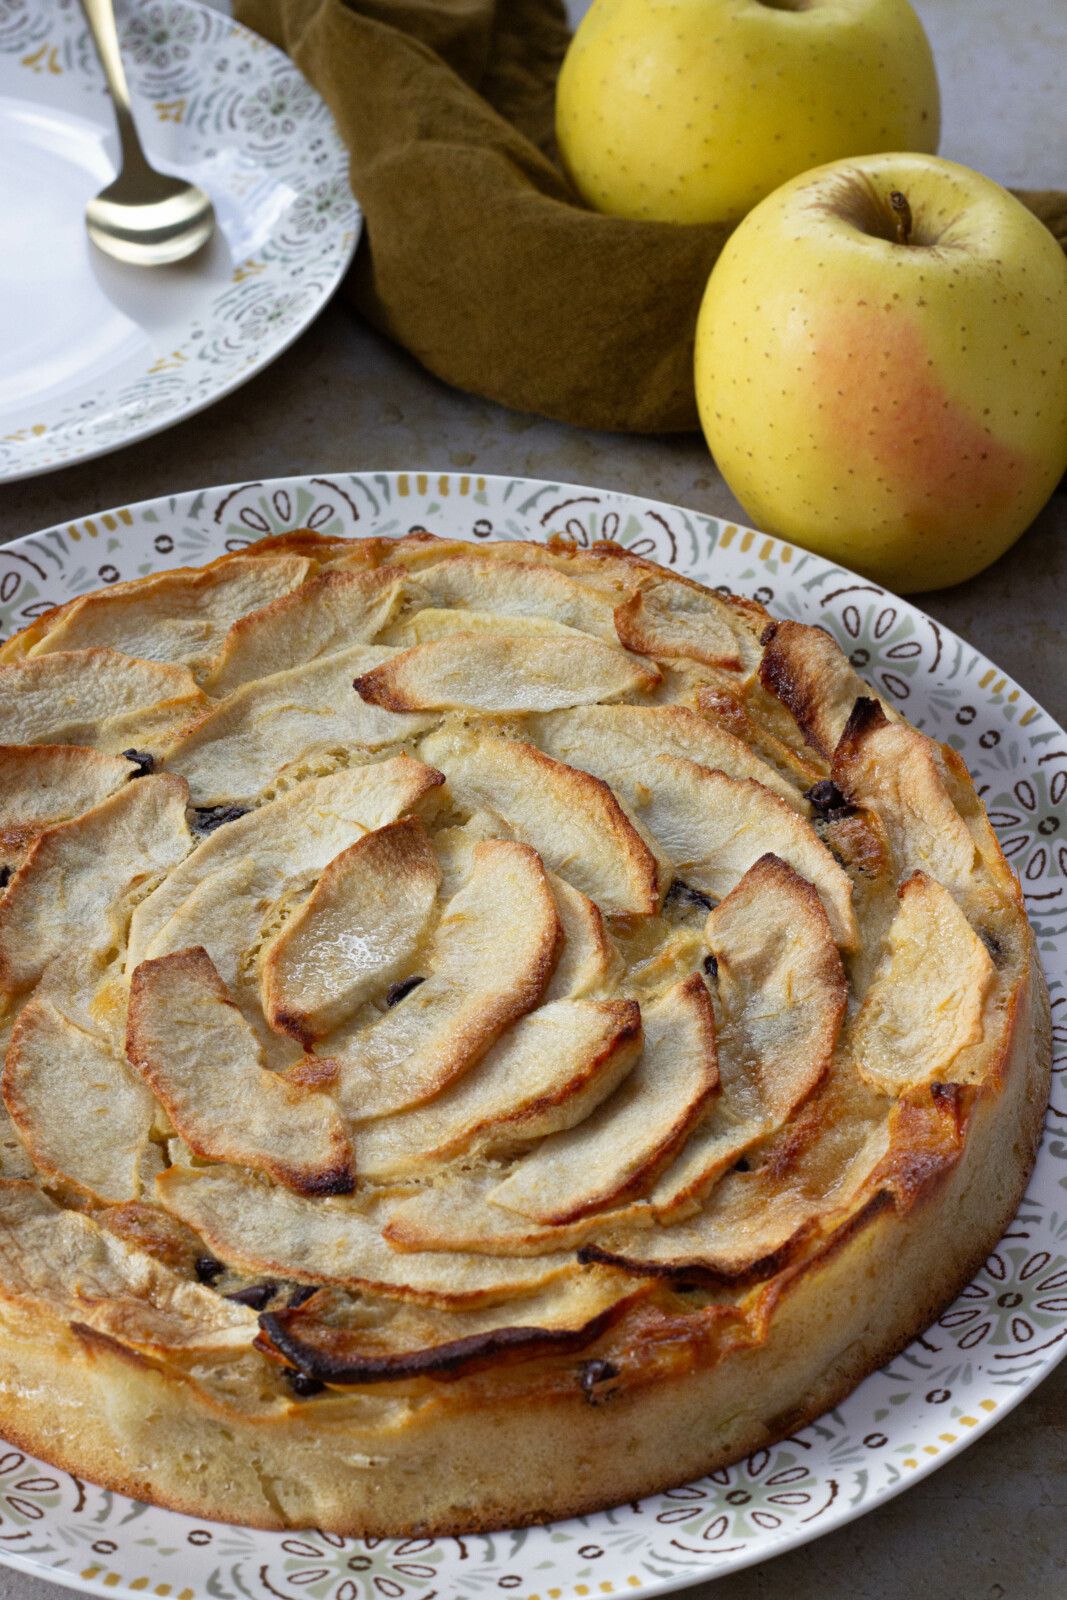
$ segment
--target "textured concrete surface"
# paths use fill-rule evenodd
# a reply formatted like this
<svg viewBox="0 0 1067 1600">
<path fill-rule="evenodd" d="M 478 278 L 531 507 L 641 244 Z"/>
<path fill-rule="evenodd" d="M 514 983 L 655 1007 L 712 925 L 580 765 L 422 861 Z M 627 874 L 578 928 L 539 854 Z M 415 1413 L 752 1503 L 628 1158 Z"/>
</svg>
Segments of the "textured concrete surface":
<svg viewBox="0 0 1067 1600">
<path fill-rule="evenodd" d="M 0 488 L 0 540 L 119 503 L 199 486 L 299 472 L 402 468 L 466 468 L 616 487 L 741 519 L 740 512 L 697 437 L 640 440 L 580 433 L 448 391 L 361 325 L 346 305 L 337 301 L 291 352 L 244 389 L 196 419 L 128 450 L 33 481 Z M 890 1600 L 927 1593 L 954 1600 L 1059 1600 L 1067 1596 L 1067 1363 L 990 1434 L 910 1492 L 838 1532 L 774 1561 L 688 1592 L 699 1600 L 763 1600 L 785 1594 L 799 1600 Z M 1057 82 L 1067 64 L 1066 0 L 917 0 L 941 67 L 945 107 L 944 153 L 1017 185 L 1067 184 L 1067 103 Z M 919 600 L 932 614 L 972 641 L 1038 697 L 1061 722 L 1067 720 L 1067 685 L 1063 665 L 1067 631 L 1067 494 L 1060 493 L 1017 547 L 979 579 Z M 55 1600 L 66 1591 L 0 1567 L 0 1600 Z"/>
</svg>

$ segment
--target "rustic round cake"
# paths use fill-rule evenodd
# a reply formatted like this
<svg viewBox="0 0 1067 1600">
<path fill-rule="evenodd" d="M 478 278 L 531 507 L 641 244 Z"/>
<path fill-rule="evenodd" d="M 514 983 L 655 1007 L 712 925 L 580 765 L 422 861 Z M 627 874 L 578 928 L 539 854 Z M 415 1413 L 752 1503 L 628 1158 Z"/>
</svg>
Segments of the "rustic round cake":
<svg viewBox="0 0 1067 1600">
<path fill-rule="evenodd" d="M 1046 994 L 1020 895 L 961 760 L 879 701 L 828 635 L 644 561 L 615 545 L 450 542 L 424 533 L 349 541 L 296 531 L 206 565 L 115 585 L 45 614 L 0 650 L 0 973 L 4 1053 L 0 1139 L 0 1434 L 72 1472 L 196 1516 L 378 1536 L 485 1529 L 589 1511 L 681 1483 L 799 1428 L 914 1337 L 964 1285 L 1013 1215 L 1034 1159 L 1050 1069 Z"/>
</svg>

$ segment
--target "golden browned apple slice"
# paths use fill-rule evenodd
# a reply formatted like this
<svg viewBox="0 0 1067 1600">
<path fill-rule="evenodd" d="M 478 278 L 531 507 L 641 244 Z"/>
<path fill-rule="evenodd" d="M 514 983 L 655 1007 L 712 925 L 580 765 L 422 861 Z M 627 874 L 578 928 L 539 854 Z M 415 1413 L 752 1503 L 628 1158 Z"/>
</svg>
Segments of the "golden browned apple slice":
<svg viewBox="0 0 1067 1600">
<path fill-rule="evenodd" d="M 350 1146 L 337 1108 L 326 1096 L 300 1089 L 286 1079 L 263 1068 L 256 1040 L 203 948 L 193 948 L 140 964 L 132 975 L 125 1050 L 132 1068 L 159 1100 L 176 1130 L 196 1155 L 264 1171 L 303 1195 L 349 1193 L 355 1185 Z"/>
<path fill-rule="evenodd" d="M 488 841 L 476 847 L 474 870 L 468 884 L 446 906 L 426 954 L 424 979 L 375 1022 L 360 1027 L 357 1022 L 322 1043 L 319 1057 L 296 1069 L 297 1075 L 330 1086 L 348 1116 L 358 1119 L 384 1116 L 419 1104 L 439 1093 L 483 1055 L 509 1025 L 532 1009 L 541 998 L 557 959 L 562 928 L 540 858 L 529 846 L 507 841 Z"/>
<path fill-rule="evenodd" d="M 690 1203 L 759 1139 L 783 1125 L 828 1073 L 847 1004 L 847 982 L 823 903 L 813 887 L 777 857 L 763 856 L 707 919 L 705 937 L 714 958 L 722 1021 L 719 1045 L 721 1093 L 709 1115 L 659 1181 L 651 1197 L 656 1208 L 666 1213 Z"/>
<path fill-rule="evenodd" d="M 878 815 L 886 831 L 898 879 L 921 870 L 953 890 L 964 894 L 971 885 L 982 854 L 1000 855 L 981 807 L 959 758 L 909 725 L 889 722 L 876 701 L 862 698 L 856 702 L 833 759 L 833 779 L 848 800 L 868 807 Z"/>
<path fill-rule="evenodd" d="M 421 597 L 426 606 L 452 609 L 463 608 L 504 618 L 543 620 L 561 624 L 614 644 L 618 641 L 614 621 L 615 597 L 542 564 L 519 558 L 507 561 L 489 558 L 479 551 L 463 551 L 419 567 L 417 579 L 410 585 L 412 593 Z"/>
<path fill-rule="evenodd" d="M 256 800 L 282 770 L 302 762 L 313 770 L 315 759 L 334 749 L 356 747 L 368 752 L 405 740 L 431 725 L 435 717 L 400 716 L 368 704 L 352 691 L 352 678 L 378 665 L 392 653 L 379 647 L 361 644 L 310 663 L 243 685 L 199 720 L 166 750 L 167 765 L 187 778 L 195 806 Z"/>
<path fill-rule="evenodd" d="M 886 951 L 853 1024 L 850 1044 L 861 1076 L 877 1090 L 896 1096 L 934 1080 L 967 1083 L 981 1081 L 982 1062 L 971 1049 L 983 1039 L 985 1007 L 997 975 L 992 959 L 949 891 L 922 873 L 915 873 L 898 890 L 899 907 L 887 934 Z"/>
<path fill-rule="evenodd" d="M 7 744 L 72 743 L 112 752 L 122 749 L 119 739 L 127 734 L 130 714 L 139 720 L 165 709 L 172 724 L 176 716 L 189 721 L 209 705 L 186 667 L 136 660 L 107 648 L 78 652 L 58 652 L 0 666 L 0 742 Z"/>
<path fill-rule="evenodd" d="M 38 1171 L 52 1179 L 63 1179 L 88 1198 L 103 1204 L 136 1199 L 141 1190 L 141 1164 L 156 1112 L 150 1092 L 132 1075 L 106 1038 L 73 1022 L 47 998 L 35 998 L 19 1012 L 7 1053 L 2 1080 L 4 1102 Z"/>
<path fill-rule="evenodd" d="M 770 624 L 758 675 L 765 689 L 787 708 L 810 746 L 829 762 L 832 757 L 857 698 L 874 694 L 854 670 L 837 643 L 824 629 L 788 620 Z"/>
<path fill-rule="evenodd" d="M 501 714 L 551 710 L 648 691 L 660 681 L 656 667 L 590 636 L 575 633 L 562 644 L 557 634 L 534 632 L 510 634 L 485 631 L 449 633 L 400 653 L 355 679 L 354 687 L 363 701 L 396 713 L 443 710 L 477 710 Z"/>
<path fill-rule="evenodd" d="M 341 1316 L 319 1311 L 318 1302 L 263 1316 L 260 1346 L 279 1355 L 299 1370 L 330 1385 L 339 1386 L 430 1376 L 457 1376 L 468 1369 L 500 1366 L 581 1350 L 607 1330 L 627 1309 L 653 1291 L 610 1269 L 594 1266 L 503 1307 L 453 1311 L 446 1320 L 414 1303 L 386 1306 L 365 1301 L 346 1305 Z"/>
<path fill-rule="evenodd" d="M 266 805 L 235 818 L 204 837 L 195 850 L 134 911 L 130 929 L 127 971 L 150 954 L 159 955 L 197 943 L 204 943 L 227 983 L 234 980 L 237 956 L 262 924 L 264 908 L 278 901 L 291 881 L 318 876 L 334 857 L 364 835 L 430 803 L 443 781 L 441 774 L 404 754 L 303 781 Z M 166 932 L 168 925 L 188 903 L 190 912 Z M 189 903 L 200 892 L 196 906 Z"/>
<path fill-rule="evenodd" d="M 551 757 L 604 779 L 628 807 L 640 811 L 647 802 L 651 761 L 664 754 L 673 754 L 739 779 L 753 779 L 773 792 L 804 816 L 810 810 L 801 793 L 741 740 L 688 708 L 677 706 L 590 705 L 531 717 L 527 725 L 531 740 Z"/>
<path fill-rule="evenodd" d="M 200 568 L 180 569 L 95 591 L 66 605 L 31 646 L 29 655 L 106 647 L 140 659 L 182 663 L 196 669 L 208 663 L 232 623 L 239 617 L 265 605 L 297 587 L 311 569 L 311 562 L 300 555 L 282 555 L 270 557 L 232 556 L 229 561 Z"/>
<path fill-rule="evenodd" d="M 418 818 L 409 817 L 366 835 L 330 861 L 311 895 L 263 950 L 261 969 L 264 1012 L 272 1027 L 297 1039 L 308 1048 L 343 1022 L 359 1005 L 402 975 L 421 943 L 434 912 L 441 873 L 427 833 Z"/>
<path fill-rule="evenodd" d="M 563 930 L 563 947 L 545 995 L 545 1001 L 596 997 L 621 971 L 621 962 L 598 906 L 554 873 L 548 873 L 549 880 Z"/>
<path fill-rule="evenodd" d="M 494 1203 L 537 1221 L 567 1223 L 644 1190 L 683 1141 L 719 1086 L 714 1017 L 708 992 L 699 974 L 693 974 L 644 1010 L 644 1048 L 638 1066 L 592 1115 L 571 1129 L 548 1137 L 491 1193 Z"/>
<path fill-rule="evenodd" d="M 749 670 L 759 657 L 757 638 L 736 605 L 697 585 L 658 573 L 655 577 L 644 575 L 641 587 L 616 609 L 615 618 L 618 637 L 627 648 L 658 659 L 689 659 L 708 666 L 735 671 Z"/>
<path fill-rule="evenodd" d="M 167 774 L 143 778 L 124 787 L 81 816 L 44 831 L 34 842 L 0 902 L 0 994 L 9 997 L 33 986 L 53 961 L 74 951 L 86 967 L 109 952 L 120 939 L 132 898 L 184 858 L 192 843 L 186 820 L 187 788 L 181 779 Z"/>
<path fill-rule="evenodd" d="M 533 746 L 461 728 L 447 728 L 423 739 L 419 754 L 445 772 L 452 795 L 467 810 L 486 809 L 504 816 L 516 837 L 534 846 L 549 867 L 597 903 L 604 912 L 650 914 L 658 909 L 669 872 L 631 822 L 606 784 L 594 777 L 551 759 Z"/>
<path fill-rule="evenodd" d="M 545 1005 L 514 1024 L 469 1072 L 430 1102 L 408 1112 L 370 1124 L 355 1136 L 356 1162 L 361 1173 L 375 1180 L 415 1173 L 469 1152 L 545 1136 L 578 1124 L 615 1089 L 641 1052 L 641 1011 L 634 1001 L 564 1001 Z"/>
<path fill-rule="evenodd" d="M 403 573 L 387 567 L 375 570 L 323 571 L 299 587 L 233 623 L 204 681 L 207 692 L 224 697 L 248 682 L 372 641 L 380 630 L 388 624 L 400 604 Z"/>
<path fill-rule="evenodd" d="M 813 785 L 826 776 L 826 762 L 807 746 L 788 711 L 761 686 L 758 676 L 751 676 L 740 682 L 711 681 L 696 686 L 691 703 L 700 715 L 731 733 L 778 770 L 788 775 L 794 789 L 806 795 Z"/>
<path fill-rule="evenodd" d="M 927 1185 L 939 1182 L 958 1160 L 962 1139 L 957 1107 L 950 1096 L 896 1104 L 888 1116 L 866 1104 L 855 1105 L 853 1087 L 830 1081 L 798 1118 L 770 1141 L 751 1170 L 729 1173 L 712 1193 L 703 1211 L 696 1218 L 660 1228 L 606 1230 L 579 1251 L 582 1259 L 608 1262 L 643 1275 L 653 1272 L 690 1281 L 731 1282 L 758 1279 L 780 1269 L 802 1252 L 815 1252 L 868 1205 L 889 1202 L 905 1213 Z"/>
<path fill-rule="evenodd" d="M 37 835 L 46 828 L 79 815 L 98 804 L 136 775 L 139 766 L 122 755 L 107 755 L 84 746 L 59 745 L 0 745 L 0 858 L 15 859 Z"/>
<path fill-rule="evenodd" d="M 822 899 L 837 941 L 844 949 L 855 949 L 858 937 L 850 880 L 804 818 L 760 783 L 707 769 L 683 757 L 666 755 L 654 758 L 647 767 L 647 802 L 633 813 L 673 864 L 675 875 L 686 884 L 717 900 L 725 897 L 763 853 L 773 852 L 816 886 Z"/>
<path fill-rule="evenodd" d="M 257 1330 L 256 1314 L 180 1274 L 105 1229 L 93 1216 L 56 1206 L 35 1184 L 0 1178 L 0 1280 L 5 1298 L 58 1311 L 70 1320 L 147 1351 L 216 1352 L 250 1347 Z"/>
<path fill-rule="evenodd" d="M 733 1172 L 722 1179 L 705 1208 L 696 1218 L 638 1232 L 624 1228 L 599 1236 L 581 1249 L 582 1258 L 627 1267 L 638 1273 L 656 1272 L 693 1281 L 727 1282 L 765 1276 L 784 1265 L 809 1228 L 825 1220 L 825 1214 L 838 1197 L 843 1205 L 870 1176 L 886 1152 L 886 1129 L 864 1127 L 856 1132 L 857 1147 L 842 1171 L 837 1195 L 831 1185 L 804 1181 L 795 1173 L 793 1182 L 785 1182 L 773 1159 L 749 1172 Z M 788 1133 L 781 1136 L 783 1158 L 788 1159 Z"/>
<path fill-rule="evenodd" d="M 737 1104 L 744 1105 L 743 1081 L 756 1089 L 760 1106 L 775 1120 L 785 1119 L 826 1074 L 847 1004 L 847 981 L 824 904 L 812 885 L 780 859 L 769 854 L 761 858 L 732 893 L 708 917 L 704 936 L 715 958 L 715 977 L 724 1018 L 723 1044 L 737 1079 Z"/>
<path fill-rule="evenodd" d="M 378 1209 L 355 1198 L 308 1199 L 235 1168 L 219 1165 L 201 1168 L 171 1167 L 156 1180 L 157 1197 L 162 1206 L 194 1229 L 220 1258 L 246 1271 L 276 1273 L 299 1282 L 368 1288 L 400 1298 L 451 1307 L 502 1301 L 533 1290 L 559 1276 L 579 1271 L 572 1252 L 519 1260 L 442 1253 L 399 1253 L 382 1238 Z"/>
</svg>

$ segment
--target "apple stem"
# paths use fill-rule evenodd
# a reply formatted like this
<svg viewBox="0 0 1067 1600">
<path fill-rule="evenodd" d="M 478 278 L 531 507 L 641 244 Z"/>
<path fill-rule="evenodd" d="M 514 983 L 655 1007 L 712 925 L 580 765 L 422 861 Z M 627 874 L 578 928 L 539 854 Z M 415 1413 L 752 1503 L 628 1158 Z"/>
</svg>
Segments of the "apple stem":
<svg viewBox="0 0 1067 1600">
<path fill-rule="evenodd" d="M 913 219 L 910 205 L 904 193 L 900 191 L 892 191 L 889 196 L 889 204 L 892 211 L 896 228 L 897 242 L 902 245 L 907 245 L 910 241 L 913 225 Z"/>
</svg>

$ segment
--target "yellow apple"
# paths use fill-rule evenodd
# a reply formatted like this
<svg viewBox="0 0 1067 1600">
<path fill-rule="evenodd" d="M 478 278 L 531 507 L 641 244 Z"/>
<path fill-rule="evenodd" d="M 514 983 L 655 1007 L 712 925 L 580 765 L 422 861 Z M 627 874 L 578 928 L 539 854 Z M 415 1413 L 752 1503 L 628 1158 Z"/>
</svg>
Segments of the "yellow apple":
<svg viewBox="0 0 1067 1600">
<path fill-rule="evenodd" d="M 802 175 L 764 200 L 733 233 L 711 275 L 696 329 L 695 377 L 701 422 L 719 468 L 754 523 L 901 589 L 936 588 L 964 580 L 995 560 L 1032 521 L 1067 467 L 1067 259 L 1045 227 L 998 184 L 957 164 L 918 154 L 884 154 L 831 165 Z"/>
<path fill-rule="evenodd" d="M 737 221 L 771 190 L 802 171 L 837 158 L 889 149 L 936 150 L 939 136 L 939 89 L 929 43 L 908 0 L 595 0 L 572 40 L 557 86 L 557 138 L 564 162 L 583 198 L 594 208 L 620 216 L 686 223 Z"/>
</svg>

